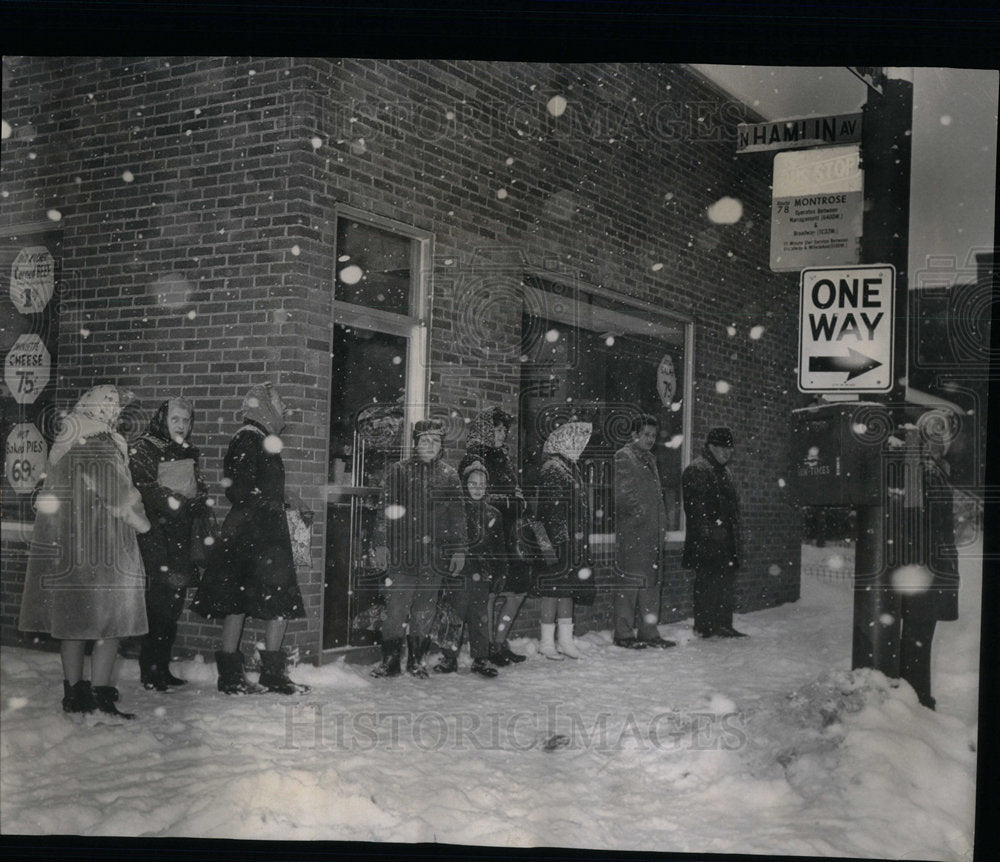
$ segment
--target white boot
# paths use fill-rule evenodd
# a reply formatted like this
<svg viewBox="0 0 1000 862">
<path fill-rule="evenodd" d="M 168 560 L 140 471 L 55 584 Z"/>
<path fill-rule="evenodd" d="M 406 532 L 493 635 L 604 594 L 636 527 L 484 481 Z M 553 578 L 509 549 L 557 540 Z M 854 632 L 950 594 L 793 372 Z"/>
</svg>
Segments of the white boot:
<svg viewBox="0 0 1000 862">
<path fill-rule="evenodd" d="M 541 623 L 541 633 L 539 649 L 539 653 L 549 659 L 556 660 L 563 660 L 563 655 L 557 650 L 554 639 L 556 623 Z"/>
<path fill-rule="evenodd" d="M 573 636 L 573 622 L 572 618 L 558 619 L 558 649 L 562 654 L 574 659 L 578 659 L 582 656 L 574 643 Z"/>
</svg>

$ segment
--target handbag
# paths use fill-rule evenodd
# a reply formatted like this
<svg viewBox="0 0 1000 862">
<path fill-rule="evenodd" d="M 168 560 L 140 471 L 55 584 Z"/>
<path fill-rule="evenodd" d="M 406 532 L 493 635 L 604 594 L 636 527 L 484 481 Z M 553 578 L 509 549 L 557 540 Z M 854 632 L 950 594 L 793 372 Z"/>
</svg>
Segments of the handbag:
<svg viewBox="0 0 1000 862">
<path fill-rule="evenodd" d="M 285 510 L 291 542 L 293 561 L 296 569 L 303 568 L 308 569 L 312 566 L 311 545 L 312 534 L 311 526 L 306 523 L 298 509 L 290 508 Z"/>
<path fill-rule="evenodd" d="M 219 537 L 218 523 L 213 510 L 207 506 L 203 506 L 201 511 L 193 516 L 191 526 L 189 549 L 191 562 L 198 567 L 205 568 L 213 547 L 217 544 Z"/>
<path fill-rule="evenodd" d="M 541 565 L 552 566 L 558 561 L 558 555 L 548 535 L 544 524 L 536 518 L 527 517 L 518 522 L 516 547 L 518 558 L 532 565 Z"/>
</svg>

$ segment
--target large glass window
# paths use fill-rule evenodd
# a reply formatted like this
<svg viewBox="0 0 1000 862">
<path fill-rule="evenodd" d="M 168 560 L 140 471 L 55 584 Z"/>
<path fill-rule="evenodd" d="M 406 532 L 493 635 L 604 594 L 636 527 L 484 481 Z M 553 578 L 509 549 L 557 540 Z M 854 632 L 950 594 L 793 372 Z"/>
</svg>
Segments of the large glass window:
<svg viewBox="0 0 1000 862">
<path fill-rule="evenodd" d="M 593 434 L 580 462 L 590 486 L 594 531 L 607 546 L 614 531 L 612 459 L 615 451 L 631 440 L 631 421 L 642 412 L 656 416 L 661 426 L 654 450 L 668 515 L 670 539 L 682 539 L 681 472 L 689 457 L 689 324 L 653 312 L 617 303 L 612 299 L 534 277 L 525 280 L 526 299 L 522 322 L 524 349 L 522 360 L 520 420 L 521 457 L 526 483 L 530 484 L 540 466 L 545 435 L 557 420 L 575 416 L 593 423 Z"/>
</svg>

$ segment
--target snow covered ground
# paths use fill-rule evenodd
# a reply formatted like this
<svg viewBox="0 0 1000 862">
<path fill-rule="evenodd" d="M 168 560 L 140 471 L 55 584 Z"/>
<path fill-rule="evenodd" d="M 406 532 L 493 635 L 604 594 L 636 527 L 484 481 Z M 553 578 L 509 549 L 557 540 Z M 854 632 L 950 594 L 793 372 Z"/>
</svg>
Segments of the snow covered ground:
<svg viewBox="0 0 1000 862">
<path fill-rule="evenodd" d="M 555 662 L 534 655 L 535 640 L 514 642 L 531 660 L 491 681 L 463 673 L 426 680 L 372 681 L 361 666 L 296 667 L 293 676 L 314 689 L 296 700 L 273 695 L 233 698 L 216 693 L 214 667 L 195 660 L 173 667 L 193 683 L 167 695 L 142 690 L 135 661 L 121 661 L 118 670 L 123 708 L 140 713 L 131 724 L 68 716 L 60 712 L 61 678 L 58 655 L 11 648 L 2 650 L 0 805 L 2 833 L 355 840 L 689 852 L 823 855 L 956 860 L 972 856 L 981 575 L 977 547 L 962 558 L 961 620 L 939 626 L 934 646 L 935 713 L 920 707 L 912 690 L 871 671 L 850 672 L 850 581 L 804 575 L 800 602 L 736 618 L 738 627 L 752 635 L 747 641 L 695 641 L 688 623 L 661 626 L 663 635 L 681 642 L 676 650 L 632 652 L 613 647 L 609 631 L 581 637 L 582 660 Z M 842 553 L 836 548 L 806 548 L 812 563 Z"/>
</svg>

